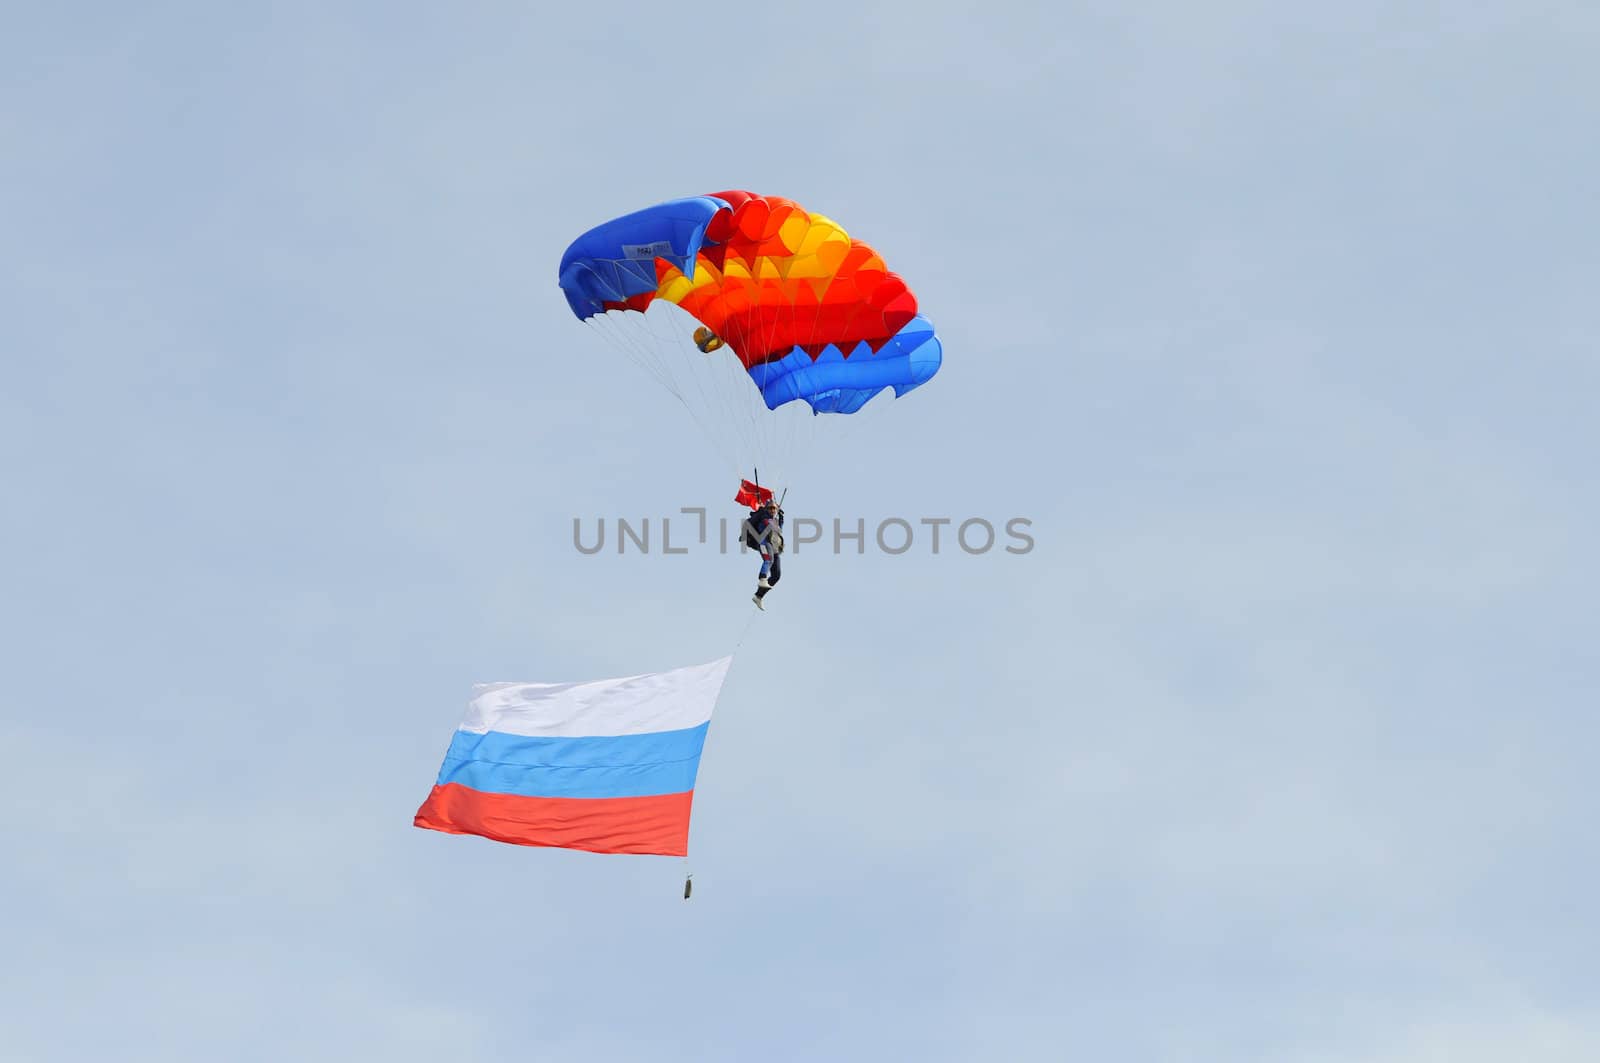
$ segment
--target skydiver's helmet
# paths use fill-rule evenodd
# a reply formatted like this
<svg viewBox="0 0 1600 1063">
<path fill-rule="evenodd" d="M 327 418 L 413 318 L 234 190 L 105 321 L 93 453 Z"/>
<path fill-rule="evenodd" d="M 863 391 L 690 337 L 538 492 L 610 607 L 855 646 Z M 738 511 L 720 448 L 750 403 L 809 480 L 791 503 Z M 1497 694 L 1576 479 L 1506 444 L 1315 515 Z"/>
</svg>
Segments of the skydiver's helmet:
<svg viewBox="0 0 1600 1063">
<path fill-rule="evenodd" d="M 701 352 L 708 354 L 724 346 L 724 341 L 708 328 L 703 326 L 697 328 L 693 335 L 694 342 Z"/>
</svg>

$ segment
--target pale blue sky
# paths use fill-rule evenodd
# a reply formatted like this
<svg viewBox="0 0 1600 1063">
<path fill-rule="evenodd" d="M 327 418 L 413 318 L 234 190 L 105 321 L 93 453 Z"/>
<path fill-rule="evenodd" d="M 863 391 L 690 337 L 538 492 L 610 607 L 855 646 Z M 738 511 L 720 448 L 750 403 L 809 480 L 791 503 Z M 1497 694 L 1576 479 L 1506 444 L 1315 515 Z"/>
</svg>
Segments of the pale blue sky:
<svg viewBox="0 0 1600 1063">
<path fill-rule="evenodd" d="M 1326 1063 L 1587 1063 L 1600 1056 L 1594 761 L 1596 454 L 1600 13 L 1586 4 L 901 4 L 786 6 L 6 4 L 0 35 L 0 413 L 4 519 L 0 1044 L 9 1060 L 1091 1060 Z M 680 862 L 520 849 L 411 828 L 473 680 L 582 679 L 703 661 L 725 653 L 747 619 L 751 565 L 739 558 L 577 556 L 572 516 L 654 515 L 727 498 L 726 472 L 673 401 L 569 316 L 554 266 L 577 231 L 654 200 L 730 187 L 782 193 L 842 220 L 904 272 L 947 343 L 942 374 L 905 400 L 868 412 L 795 506 L 844 516 L 1032 517 L 1039 547 L 1030 555 L 798 556 L 738 656 L 709 738 L 696 801 L 693 902 L 679 901 Z"/>
</svg>

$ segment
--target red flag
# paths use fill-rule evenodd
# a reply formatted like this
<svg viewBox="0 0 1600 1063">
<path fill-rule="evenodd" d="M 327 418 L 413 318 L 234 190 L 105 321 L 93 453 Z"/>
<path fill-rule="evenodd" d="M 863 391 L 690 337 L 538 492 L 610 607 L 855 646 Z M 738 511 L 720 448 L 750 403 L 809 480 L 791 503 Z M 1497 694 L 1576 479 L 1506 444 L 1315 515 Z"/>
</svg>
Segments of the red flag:
<svg viewBox="0 0 1600 1063">
<path fill-rule="evenodd" d="M 755 484 L 748 480 L 741 480 L 741 486 L 734 500 L 738 503 L 753 509 L 763 504 L 774 496 L 770 489 Z"/>
</svg>

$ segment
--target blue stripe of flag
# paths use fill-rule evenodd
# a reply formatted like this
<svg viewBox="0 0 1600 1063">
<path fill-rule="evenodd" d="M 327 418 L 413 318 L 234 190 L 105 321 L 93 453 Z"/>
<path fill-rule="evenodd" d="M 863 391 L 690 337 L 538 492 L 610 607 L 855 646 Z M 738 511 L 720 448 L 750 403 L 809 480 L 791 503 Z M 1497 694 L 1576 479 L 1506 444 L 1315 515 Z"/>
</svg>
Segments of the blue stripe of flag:
<svg viewBox="0 0 1600 1063">
<path fill-rule="evenodd" d="M 694 728 L 635 735 L 564 738 L 518 736 L 491 731 L 485 734 L 457 731 L 437 779 L 440 785 L 456 783 L 481 792 L 540 797 L 607 798 L 681 793 L 693 789 L 709 721 Z"/>
</svg>

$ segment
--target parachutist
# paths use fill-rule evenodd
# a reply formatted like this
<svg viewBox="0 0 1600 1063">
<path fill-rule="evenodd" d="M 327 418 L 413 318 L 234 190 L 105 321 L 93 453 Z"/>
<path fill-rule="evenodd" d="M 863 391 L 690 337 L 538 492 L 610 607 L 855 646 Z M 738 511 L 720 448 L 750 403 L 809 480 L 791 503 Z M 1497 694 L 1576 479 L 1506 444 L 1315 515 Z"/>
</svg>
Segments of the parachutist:
<svg viewBox="0 0 1600 1063">
<path fill-rule="evenodd" d="M 762 560 L 758 575 L 758 586 L 753 598 L 754 604 L 764 611 L 764 597 L 781 578 L 781 554 L 783 547 L 782 527 L 784 520 L 784 513 L 777 500 L 769 496 L 755 507 L 746 521 L 746 544 L 760 551 Z"/>
</svg>

